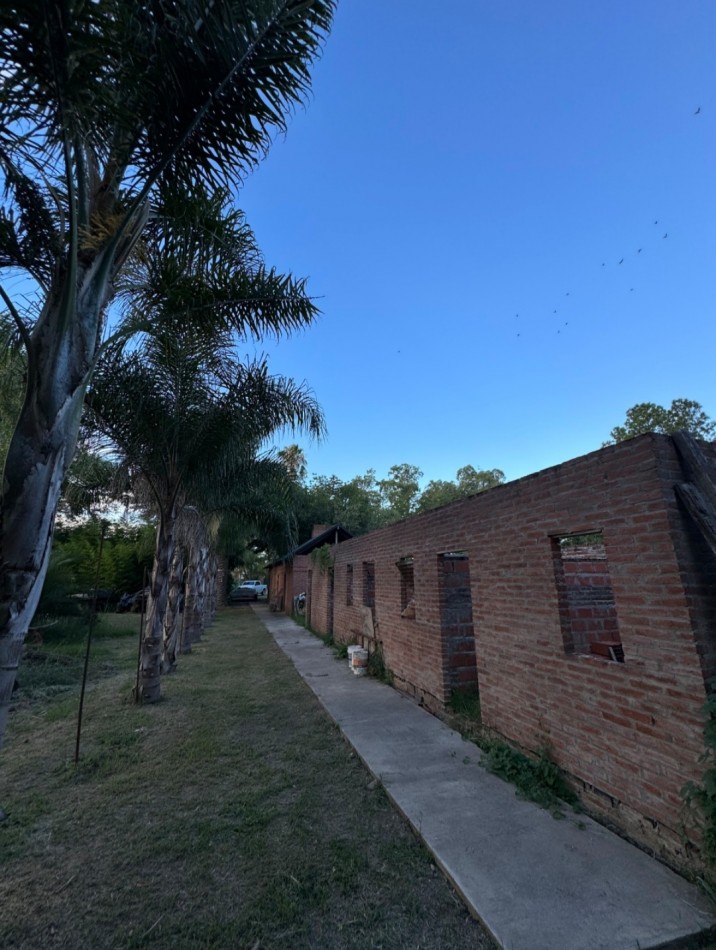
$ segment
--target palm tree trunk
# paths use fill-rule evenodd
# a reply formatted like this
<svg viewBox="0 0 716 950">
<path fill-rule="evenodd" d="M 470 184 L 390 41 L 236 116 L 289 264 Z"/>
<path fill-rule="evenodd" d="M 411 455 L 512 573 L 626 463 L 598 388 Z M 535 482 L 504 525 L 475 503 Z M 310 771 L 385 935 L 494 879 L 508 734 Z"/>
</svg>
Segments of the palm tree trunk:
<svg viewBox="0 0 716 950">
<path fill-rule="evenodd" d="M 197 546 L 196 555 L 196 585 L 192 621 L 192 643 L 200 642 L 204 631 L 206 591 L 208 548 L 204 542 Z"/>
<path fill-rule="evenodd" d="M 216 618 L 216 584 L 217 562 L 216 555 L 212 553 L 207 559 L 207 581 L 206 586 L 207 592 L 205 606 L 205 627 L 212 625 Z"/>
<path fill-rule="evenodd" d="M 55 517 L 64 477 L 75 453 L 81 412 L 95 347 L 102 297 L 90 288 L 75 309 L 70 310 L 71 301 L 49 299 L 26 343 L 28 351 L 28 376 L 25 400 L 8 452 L 4 470 L 0 519 L 0 746 L 3 739 L 12 691 L 25 637 L 40 597 L 50 557 Z"/>
<path fill-rule="evenodd" d="M 182 653 L 186 654 L 191 652 L 193 640 L 192 627 L 193 623 L 196 598 L 196 566 L 194 556 L 194 545 L 192 544 L 189 549 L 186 571 L 183 625 L 183 634 L 180 648 Z"/>
<path fill-rule="evenodd" d="M 141 650 L 140 668 L 139 701 L 145 703 L 154 703 L 159 701 L 161 693 L 160 681 L 164 620 L 166 614 L 168 598 L 170 567 L 174 552 L 175 542 L 174 538 L 176 515 L 173 507 L 168 506 L 168 512 L 162 515 L 158 528 L 145 632 Z"/>
<path fill-rule="evenodd" d="M 228 559 L 225 555 L 217 558 L 216 589 L 216 606 L 222 608 L 227 606 L 227 579 L 229 571 L 228 566 Z"/>
<path fill-rule="evenodd" d="M 179 607 L 182 590 L 184 555 L 182 547 L 177 544 L 171 561 L 169 577 L 167 607 L 163 627 L 163 647 L 161 663 L 161 673 L 168 673 L 175 669 L 177 662 L 177 653 L 179 629 Z"/>
<path fill-rule="evenodd" d="M 191 545 L 187 570 L 187 594 L 185 608 L 187 614 L 185 626 L 185 639 L 184 652 L 190 652 L 193 645 L 201 640 L 202 628 L 203 597 L 201 589 L 202 580 L 201 573 L 201 553 L 204 545 L 196 539 Z"/>
<path fill-rule="evenodd" d="M 192 643 L 200 642 L 204 631 L 205 574 L 204 566 L 205 562 L 205 544 L 200 544 L 197 549 L 196 578 L 196 590 L 193 615 L 192 632 Z"/>
<path fill-rule="evenodd" d="M 10 701 L 23 644 L 40 597 L 49 562 L 56 513 L 65 476 L 75 452 L 83 403 L 99 343 L 103 309 L 109 297 L 115 273 L 131 250 L 145 225 L 150 206 L 146 202 L 99 251 L 80 250 L 81 235 L 75 206 L 69 216 L 69 243 L 63 257 L 56 262 L 55 278 L 31 333 L 24 328 L 21 318 L 7 298 L 3 296 L 17 323 L 27 350 L 27 382 L 25 398 L 17 426 L 10 443 L 3 473 L 0 513 L 0 747 L 3 741 Z M 90 217 L 83 208 L 85 224 Z"/>
</svg>

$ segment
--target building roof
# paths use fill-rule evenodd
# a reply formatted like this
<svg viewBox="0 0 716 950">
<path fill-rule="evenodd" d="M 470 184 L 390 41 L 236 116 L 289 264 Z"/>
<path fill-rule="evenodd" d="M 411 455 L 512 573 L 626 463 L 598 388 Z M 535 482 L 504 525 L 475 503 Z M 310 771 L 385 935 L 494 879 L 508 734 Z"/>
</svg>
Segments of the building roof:
<svg viewBox="0 0 716 950">
<path fill-rule="evenodd" d="M 292 560 L 295 556 L 308 554 L 317 548 L 323 545 L 328 544 L 340 543 L 353 537 L 354 536 L 339 524 L 329 526 L 323 531 L 300 545 L 267 566 L 272 567 L 281 563 Z"/>
</svg>

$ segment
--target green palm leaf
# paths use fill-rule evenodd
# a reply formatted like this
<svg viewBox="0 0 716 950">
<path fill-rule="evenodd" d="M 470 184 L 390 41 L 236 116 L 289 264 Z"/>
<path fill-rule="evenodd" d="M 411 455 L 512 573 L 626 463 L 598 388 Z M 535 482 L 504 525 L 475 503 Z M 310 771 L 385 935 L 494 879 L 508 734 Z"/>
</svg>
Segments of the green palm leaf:
<svg viewBox="0 0 716 950">
<path fill-rule="evenodd" d="M 255 237 L 242 212 L 227 204 L 228 195 L 223 190 L 210 195 L 201 189 L 190 197 L 184 192 L 173 192 L 161 203 L 146 230 L 142 241 L 118 283 L 118 298 L 124 309 L 124 333 L 151 332 L 154 325 L 168 326 L 172 321 L 192 324 L 198 331 L 213 334 L 220 328 L 235 331 L 242 338 L 260 338 L 268 334 L 276 336 L 309 326 L 319 312 L 315 302 L 306 294 L 306 281 L 265 268 Z"/>
<path fill-rule="evenodd" d="M 86 149 L 97 157 L 98 166 L 106 164 L 104 177 L 107 188 L 117 185 L 112 176 L 130 167 L 138 187 L 163 175 L 178 183 L 200 180 L 214 184 L 246 173 L 264 154 L 275 131 L 285 129 L 286 114 L 305 98 L 310 82 L 308 67 L 317 56 L 332 19 L 334 0 L 163 0 L 128 3 L 123 0 L 17 0 L 0 11 L 0 49 L 3 113 L 9 127 L 15 124 L 27 134 L 43 139 L 57 162 L 68 147 Z"/>
</svg>

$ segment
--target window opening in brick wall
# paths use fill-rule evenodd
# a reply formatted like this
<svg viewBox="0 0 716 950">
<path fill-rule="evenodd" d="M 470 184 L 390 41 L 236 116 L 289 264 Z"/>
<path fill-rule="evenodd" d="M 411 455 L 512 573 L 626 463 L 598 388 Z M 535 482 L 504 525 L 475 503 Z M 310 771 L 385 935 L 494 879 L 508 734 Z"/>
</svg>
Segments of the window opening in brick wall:
<svg viewBox="0 0 716 950">
<path fill-rule="evenodd" d="M 373 562 L 363 562 L 363 604 L 374 609 L 375 603 L 375 567 Z"/>
<path fill-rule="evenodd" d="M 457 693 L 477 693 L 478 683 L 472 604 L 469 559 L 465 552 L 450 552 L 437 555 L 440 618 L 443 664 L 446 691 L 449 697 Z"/>
<path fill-rule="evenodd" d="M 616 607 L 602 532 L 592 532 L 576 535 L 566 535 L 552 538 L 553 556 L 559 603 L 560 617 L 565 653 L 576 655 L 592 655 L 623 663 L 624 653 L 617 621 Z"/>
<path fill-rule="evenodd" d="M 401 616 L 407 619 L 411 619 L 415 617 L 415 610 L 414 595 L 415 591 L 414 576 L 414 558 L 411 556 L 406 556 L 395 562 L 400 574 L 400 602 Z"/>
<path fill-rule="evenodd" d="M 346 605 L 351 606 L 353 603 L 353 564 L 346 564 Z"/>
</svg>

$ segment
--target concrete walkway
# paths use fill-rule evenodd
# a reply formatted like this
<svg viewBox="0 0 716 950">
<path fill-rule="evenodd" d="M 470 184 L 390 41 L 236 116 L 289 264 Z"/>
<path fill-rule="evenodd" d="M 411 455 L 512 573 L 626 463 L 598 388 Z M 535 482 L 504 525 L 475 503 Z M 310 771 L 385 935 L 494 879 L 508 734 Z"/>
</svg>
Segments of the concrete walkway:
<svg viewBox="0 0 716 950">
<path fill-rule="evenodd" d="M 501 946 L 513 950 L 618 950 L 694 946 L 693 937 L 716 925 L 713 908 L 699 890 L 652 858 L 583 815 L 556 820 L 546 810 L 517 798 L 513 787 L 479 766 L 480 750 L 399 692 L 373 679 L 356 677 L 329 649 L 283 614 L 270 613 L 264 605 L 254 610 L 359 755 L 418 834 L 473 913 Z"/>
</svg>

